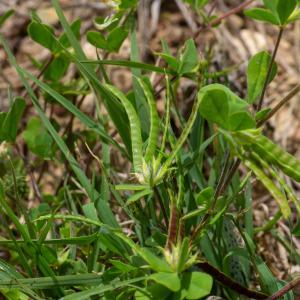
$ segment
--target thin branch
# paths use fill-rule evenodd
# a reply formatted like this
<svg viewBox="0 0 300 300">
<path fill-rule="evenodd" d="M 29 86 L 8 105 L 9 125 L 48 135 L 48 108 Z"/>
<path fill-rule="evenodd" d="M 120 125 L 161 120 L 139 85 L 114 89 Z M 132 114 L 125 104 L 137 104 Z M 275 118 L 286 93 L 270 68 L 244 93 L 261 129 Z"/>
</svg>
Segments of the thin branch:
<svg viewBox="0 0 300 300">
<path fill-rule="evenodd" d="M 287 103 L 297 94 L 300 92 L 300 84 L 299 84 L 293 88 L 275 107 L 267 114 L 265 118 L 261 120 L 257 123 L 257 127 L 259 127 L 263 125 L 265 123 L 272 117 Z"/>
<path fill-rule="evenodd" d="M 36 77 L 38 78 L 36 79 L 40 79 L 41 77 L 49 66 L 54 59 L 54 57 L 52 54 L 51 56 L 46 62 L 43 66 L 39 73 Z M 31 89 L 35 92 L 37 87 L 35 83 L 34 82 L 31 86 Z M 27 96 L 28 92 L 26 89 L 22 95 L 23 99 L 24 98 Z"/>
<path fill-rule="evenodd" d="M 282 297 L 291 290 L 297 286 L 300 285 L 300 277 L 297 278 L 287 284 L 281 289 L 271 296 L 266 299 L 267 300 L 276 300 Z"/>
<path fill-rule="evenodd" d="M 253 299 L 265 299 L 268 297 L 266 294 L 253 290 L 247 288 L 243 286 L 239 283 L 233 280 L 229 277 L 207 262 L 203 261 L 202 261 L 198 263 L 198 267 L 199 267 L 204 271 L 209 274 L 213 276 L 215 280 L 216 280 L 223 285 L 235 291 L 240 295 L 243 295 Z M 278 298 L 272 298 L 273 300 Z M 272 300 L 270 299 L 268 298 L 268 300 Z"/>
<path fill-rule="evenodd" d="M 165 225 L 166 230 L 168 230 L 168 227 L 169 221 L 165 207 L 163 202 L 161 198 L 157 189 L 155 187 L 154 189 L 154 194 L 159 204 L 161 210 Z"/>
<path fill-rule="evenodd" d="M 262 92 L 259 103 L 257 108 L 258 112 L 262 107 L 265 94 L 269 83 L 271 78 L 272 71 L 279 46 L 280 42 L 281 41 L 284 29 L 284 27 L 280 27 L 280 28 L 275 46 L 270 63 L 268 70 L 267 75 Z"/>
<path fill-rule="evenodd" d="M 250 4 L 254 2 L 256 0 L 249 0 L 230 10 L 219 17 L 213 20 L 207 25 L 204 27 L 200 27 L 195 33 L 193 37 L 195 40 L 203 30 L 206 30 L 212 28 L 212 27 L 217 25 L 223 21 L 225 19 L 231 16 L 240 12 L 250 5 Z"/>
<path fill-rule="evenodd" d="M 227 151 L 225 155 L 225 162 L 220 175 L 217 185 L 215 193 L 213 198 L 213 202 L 210 208 L 204 216 L 199 224 L 194 230 L 191 235 L 191 244 L 193 241 L 205 226 L 207 223 L 212 213 L 213 212 L 217 202 L 217 200 L 222 193 L 224 189 L 222 189 L 223 186 L 230 174 L 227 177 L 228 166 L 229 168 L 229 162 L 230 158 L 229 151 Z"/>
</svg>

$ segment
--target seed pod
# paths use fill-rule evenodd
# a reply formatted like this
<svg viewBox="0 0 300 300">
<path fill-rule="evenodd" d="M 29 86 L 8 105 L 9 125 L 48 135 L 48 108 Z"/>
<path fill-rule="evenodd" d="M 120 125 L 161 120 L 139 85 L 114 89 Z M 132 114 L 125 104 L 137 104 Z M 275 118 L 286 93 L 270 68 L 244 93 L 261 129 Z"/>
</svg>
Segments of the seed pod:
<svg viewBox="0 0 300 300">
<path fill-rule="evenodd" d="M 154 97 L 152 92 L 148 86 L 142 79 L 138 78 L 137 79 L 137 80 L 143 90 L 149 106 L 150 116 L 150 131 L 148 141 L 148 143 L 144 157 L 146 162 L 147 162 L 151 161 L 154 155 L 156 150 L 158 137 L 159 133 L 159 118 L 155 101 Z"/>
<path fill-rule="evenodd" d="M 256 152 L 261 158 L 267 160 L 271 164 L 275 165 L 287 175 L 296 181 L 300 183 L 300 161 L 290 154 L 281 148 L 281 147 L 274 143 L 266 137 L 262 135 L 256 137 L 254 144 L 252 144 L 252 150 Z"/>
</svg>

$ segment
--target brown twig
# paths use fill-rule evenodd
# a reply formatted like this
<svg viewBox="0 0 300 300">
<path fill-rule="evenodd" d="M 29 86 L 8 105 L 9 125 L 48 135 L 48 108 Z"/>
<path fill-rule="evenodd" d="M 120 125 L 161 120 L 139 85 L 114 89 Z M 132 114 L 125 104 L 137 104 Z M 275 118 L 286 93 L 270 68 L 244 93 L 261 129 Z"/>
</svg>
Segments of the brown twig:
<svg viewBox="0 0 300 300">
<path fill-rule="evenodd" d="M 212 28 L 212 27 L 217 25 L 227 18 L 242 11 L 243 10 L 248 6 L 256 0 L 249 0 L 230 10 L 219 17 L 211 21 L 210 23 L 203 27 L 200 27 L 195 33 L 193 37 L 195 40 L 203 30 L 206 30 Z"/>
<path fill-rule="evenodd" d="M 300 84 L 299 84 L 293 88 L 275 107 L 267 114 L 265 118 L 261 120 L 257 123 L 257 127 L 259 127 L 261 126 L 277 113 L 283 106 L 291 100 L 294 96 L 300 92 Z"/>
<path fill-rule="evenodd" d="M 266 299 L 267 300 L 274 300 L 278 299 L 282 297 L 291 290 L 297 286 L 300 285 L 300 277 L 297 278 L 287 284 L 281 289 L 271 296 Z"/>
<path fill-rule="evenodd" d="M 227 173 L 230 157 L 229 153 L 228 151 L 225 155 L 225 162 L 220 175 L 217 185 L 215 193 L 213 198 L 213 202 L 210 208 L 204 216 L 199 224 L 194 230 L 191 235 L 191 244 L 193 241 L 205 226 L 208 222 L 209 218 L 213 211 L 216 205 L 218 197 L 222 194 L 223 190 L 222 188 L 226 179 L 227 177 L 228 179 Z"/>
<path fill-rule="evenodd" d="M 171 203 L 170 211 L 170 215 L 168 229 L 168 236 L 166 244 L 166 248 L 170 250 L 171 250 L 172 244 L 175 244 L 177 236 L 177 229 L 178 213 L 177 208 L 175 203 Z"/>
<path fill-rule="evenodd" d="M 54 57 L 52 54 L 51 56 L 46 62 L 36 77 L 38 78 L 36 79 L 40 79 L 41 77 L 49 66 L 54 59 Z M 31 86 L 31 88 L 35 93 L 37 86 L 34 82 Z M 26 97 L 28 93 L 27 89 L 26 88 L 22 95 L 23 99 L 24 98 Z"/>
<path fill-rule="evenodd" d="M 164 220 L 166 229 L 167 229 L 169 221 L 168 218 L 167 214 L 166 209 L 162 200 L 159 194 L 159 193 L 155 187 L 154 189 L 154 194 L 159 204 Z"/>
<path fill-rule="evenodd" d="M 204 271 L 209 274 L 213 276 L 215 280 L 227 287 L 228 287 L 239 294 L 242 295 L 246 296 L 253 299 L 265 299 L 268 297 L 266 294 L 253 290 L 247 288 L 243 286 L 229 277 L 207 262 L 203 261 L 202 261 L 198 263 L 198 267 L 199 267 Z M 272 300 L 270 299 L 268 298 L 268 300 Z"/>
</svg>

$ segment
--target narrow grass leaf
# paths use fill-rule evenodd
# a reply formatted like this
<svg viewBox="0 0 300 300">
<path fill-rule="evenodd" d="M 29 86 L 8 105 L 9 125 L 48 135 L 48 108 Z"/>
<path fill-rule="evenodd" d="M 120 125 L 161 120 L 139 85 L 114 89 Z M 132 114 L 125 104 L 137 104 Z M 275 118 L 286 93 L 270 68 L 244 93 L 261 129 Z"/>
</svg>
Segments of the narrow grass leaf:
<svg viewBox="0 0 300 300">
<path fill-rule="evenodd" d="M 31 100 L 38 114 L 43 122 L 45 126 L 60 149 L 69 163 L 73 171 L 76 175 L 80 183 L 85 190 L 90 199 L 93 201 L 99 197 L 99 193 L 95 190 L 77 162 L 74 157 L 71 153 L 63 140 L 58 134 L 51 123 L 46 116 L 40 106 L 39 102 L 34 93 L 31 87 L 25 78 L 22 71 L 18 65 L 7 43 L 1 34 L 0 36 L 0 40 L 5 49 L 5 50 L 8 55 L 10 63 L 13 65 L 19 74 L 20 78 L 21 79 L 31 98 Z M 107 203 L 102 202 L 101 220 L 106 223 L 113 226 L 118 227 L 118 224 L 112 212 Z"/>
<path fill-rule="evenodd" d="M 120 288 L 132 285 L 133 284 L 144 280 L 148 277 L 137 277 L 139 278 L 135 278 L 124 281 L 119 281 L 109 283 L 111 284 L 102 285 L 102 286 L 87 290 L 75 293 L 70 294 L 60 299 L 61 300 L 81 300 L 90 299 L 91 296 L 97 295 L 98 297 L 103 295 L 106 292 L 110 291 L 114 291 Z"/>
</svg>

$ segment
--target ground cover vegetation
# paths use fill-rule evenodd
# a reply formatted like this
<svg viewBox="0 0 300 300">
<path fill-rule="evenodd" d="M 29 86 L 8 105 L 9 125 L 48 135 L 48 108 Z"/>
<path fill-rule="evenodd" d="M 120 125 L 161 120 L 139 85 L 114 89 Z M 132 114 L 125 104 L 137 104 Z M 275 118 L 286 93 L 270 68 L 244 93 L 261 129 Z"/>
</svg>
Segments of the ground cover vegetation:
<svg viewBox="0 0 300 300">
<path fill-rule="evenodd" d="M 51 0 L 59 21 L 59 28 L 49 26 L 33 11 L 27 32 L 31 39 L 48 50 L 51 55 L 48 61 L 42 62 L 30 57 L 39 73 L 35 75 L 19 65 L 7 40 L 0 33 L 0 42 L 5 51 L 9 64 L 15 68 L 24 88 L 23 94 L 16 94 L 12 88 L 8 89 L 9 108 L 0 113 L 0 203 L 1 227 L 0 248 L 9 253 L 9 260 L 0 259 L 0 293 L 7 299 L 175 299 L 239 299 L 294 299 L 292 289 L 300 282 L 298 278 L 287 283 L 276 278 L 256 249 L 255 236 L 261 232 L 276 230 L 277 221 L 284 220 L 289 226 L 291 236 L 300 236 L 300 203 L 291 185 L 291 181 L 300 182 L 300 161 L 266 136 L 264 125 L 290 100 L 300 91 L 300 85 L 295 86 L 274 108 L 265 107 L 264 100 L 268 86 L 277 75 L 276 57 L 282 36 L 300 17 L 297 0 L 263 0 L 248 8 L 255 1 L 247 1 L 221 16 L 215 16 L 205 8 L 210 1 L 185 0 L 185 4 L 197 12 L 202 21 L 202 27 L 173 54 L 165 41 L 161 41 L 161 51 L 153 54 L 160 63 L 145 63 L 140 59 L 136 15 L 138 1 L 120 0 L 107 3 L 114 6 L 112 15 L 95 18 L 93 29 L 82 35 L 80 19 L 68 22 L 58 0 Z M 223 20 L 242 10 L 246 18 L 268 23 L 277 28 L 278 36 L 273 52 L 262 51 L 250 58 L 246 72 L 247 84 L 246 97 L 239 97 L 226 78 L 231 69 L 225 68 L 218 72 L 211 72 L 212 52 L 199 53 L 195 40 L 204 31 L 222 25 Z M 253 178 L 259 181 L 269 192 L 278 208 L 277 213 L 260 228 L 253 224 L 252 187 Z M 176 102 L 177 89 L 183 79 L 193 82 L 193 104 L 187 115 L 178 109 Z M 110 66 L 130 69 L 132 74 L 131 90 L 124 92 L 110 80 Z M 62 170 L 57 179 L 57 189 L 49 193 L 39 192 L 42 179 L 49 165 Z M 130 40 L 131 60 L 118 60 L 109 55 L 118 52 L 126 38 Z M 95 48 L 98 59 L 93 61 L 87 57 L 81 45 L 83 37 Z M 93 115 L 87 113 L 80 108 L 87 96 L 92 96 L 94 107 Z M 69 116 L 67 124 L 62 126 L 54 115 L 57 106 Z M 164 88 L 157 90 L 149 78 L 152 73 L 159 75 Z M 10 10 L 0 17 L 0 27 L 13 15 L 14 11 Z M 27 207 L 30 196 L 39 200 L 34 207 Z M 163 110 L 158 110 L 157 100 L 162 94 Z M 67 76 L 71 67 L 76 70 L 71 78 Z M 291 257 L 299 263 L 299 254 Z"/>
</svg>

